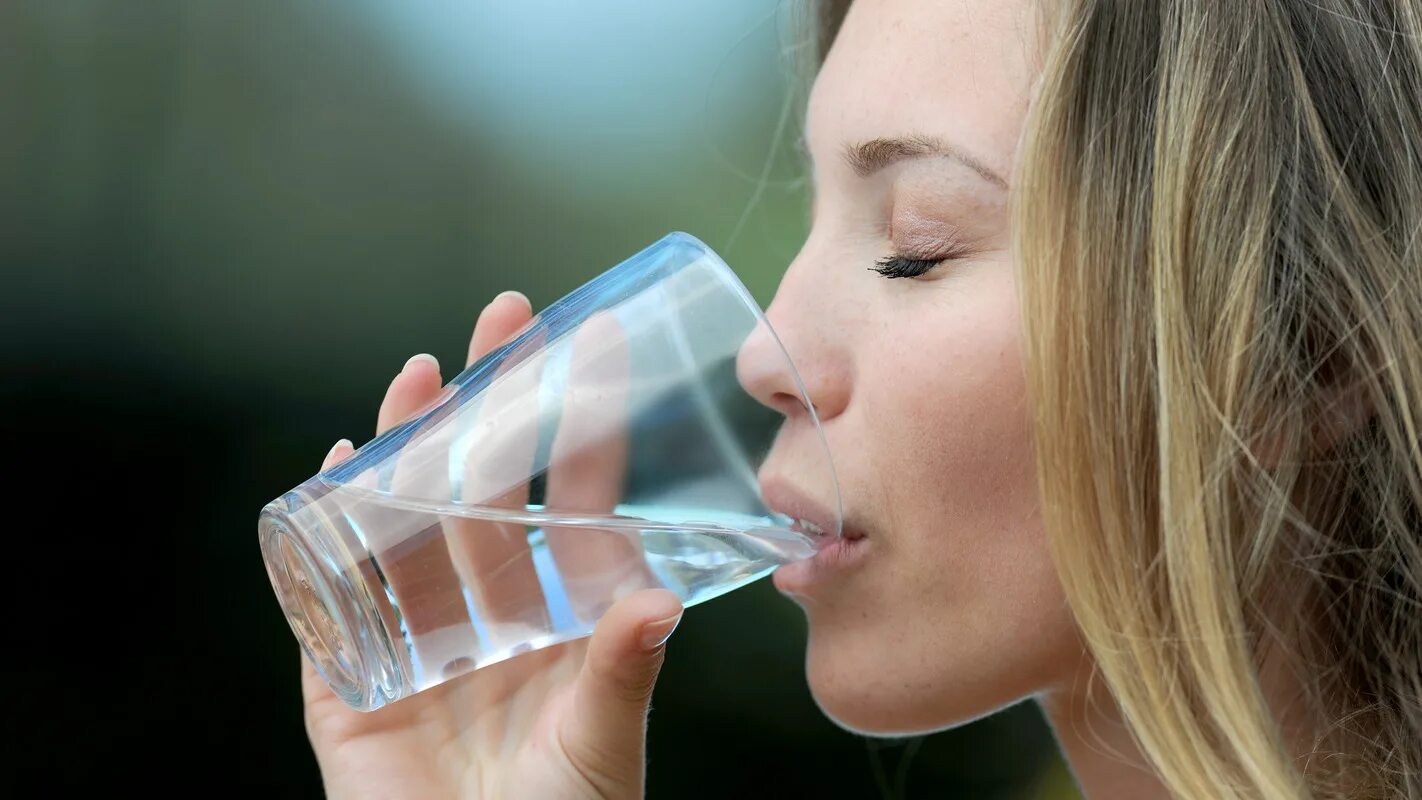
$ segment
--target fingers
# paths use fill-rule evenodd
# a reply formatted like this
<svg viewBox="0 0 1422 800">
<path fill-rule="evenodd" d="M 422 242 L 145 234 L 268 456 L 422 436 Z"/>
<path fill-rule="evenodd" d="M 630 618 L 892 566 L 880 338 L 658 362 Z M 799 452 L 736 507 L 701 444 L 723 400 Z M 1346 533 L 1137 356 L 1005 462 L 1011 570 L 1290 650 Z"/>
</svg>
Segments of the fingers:
<svg viewBox="0 0 1422 800">
<path fill-rule="evenodd" d="M 663 660 L 666 641 L 680 621 L 683 609 L 677 595 L 663 588 L 636 592 L 615 603 L 598 622 L 583 665 L 574 686 L 574 712 L 566 718 L 559 736 L 567 754 L 583 775 L 615 784 L 597 787 L 607 796 L 640 796 L 644 770 L 645 722 L 652 691 Z"/>
<path fill-rule="evenodd" d="M 506 291 L 495 297 L 481 312 L 475 326 L 468 349 L 466 365 L 471 364 L 508 338 L 532 318 L 531 304 L 526 296 L 516 291 Z"/>
<path fill-rule="evenodd" d="M 378 560 L 399 612 L 394 630 L 402 629 L 412 645 L 408 667 L 417 685 L 429 685 L 486 663 L 490 652 L 501 649 L 502 619 L 526 617 L 528 608 L 544 609 L 522 525 L 501 525 L 437 513 L 398 509 L 371 509 L 367 540 L 380 540 Z M 491 406 L 488 395 L 479 405 L 457 408 L 446 414 L 436 414 L 402 440 L 400 455 L 388 477 L 390 495 L 403 501 L 478 504 L 467 486 L 467 469 L 451 469 L 464 463 L 460 449 L 468 447 L 498 463 L 511 465 L 532 457 L 533 441 L 527 456 L 492 457 L 470 439 L 470 419 L 500 405 L 496 393 Z M 438 363 L 426 355 L 411 358 L 389 389 L 379 417 L 382 431 L 433 405 L 442 395 Z M 481 356 L 525 324 L 532 314 L 527 300 L 517 293 L 503 293 L 481 311 L 471 339 L 470 358 Z M 515 638 L 528 640 L 527 625 L 538 625 L 538 634 L 546 630 L 546 620 L 520 619 L 522 634 Z M 526 500 L 509 494 L 489 504 L 508 504 L 522 510 Z M 471 603 L 485 619 L 482 628 L 471 614 Z M 514 586 L 526 595 L 531 590 L 537 597 L 515 597 Z M 527 480 L 526 463 L 517 483 Z M 526 407 L 526 393 L 514 407 Z M 515 431 L 514 426 L 499 426 L 499 431 Z"/>
<path fill-rule="evenodd" d="M 300 652 L 302 692 L 304 703 L 309 706 L 318 701 L 331 701 L 337 698 L 325 680 L 321 677 L 303 651 Z M 321 471 L 324 471 L 348 458 L 355 451 L 352 442 L 348 439 L 342 438 L 335 443 L 323 460 Z"/>
<path fill-rule="evenodd" d="M 391 603 L 379 609 L 389 631 L 403 636 L 412 647 L 402 649 L 401 660 L 416 685 L 428 685 L 488 661 L 487 657 L 510 643 L 524 642 L 548 629 L 547 612 L 523 525 L 483 521 L 417 510 L 408 504 L 427 502 L 527 508 L 527 482 L 537 446 L 537 408 L 527 400 L 538 391 L 540 343 L 530 342 L 530 359 L 511 358 L 478 404 L 432 415 L 423 426 L 401 434 L 398 459 L 355 478 L 393 503 L 374 498 L 348 509 L 348 519 L 359 528 L 375 562 L 363 565 L 372 586 L 384 582 Z M 380 406 L 376 433 L 383 433 L 428 410 L 446 396 L 437 360 L 423 353 L 409 359 L 391 383 Z M 528 300 L 517 292 L 505 292 L 482 310 L 470 341 L 469 361 L 477 360 L 526 325 L 533 315 Z M 342 442 L 328 454 L 327 466 L 349 456 L 350 444 Z M 482 628 L 471 614 L 471 603 L 485 620 Z M 482 422 L 487 434 L 482 448 L 477 428 Z"/>
<path fill-rule="evenodd" d="M 553 443 L 547 482 L 547 507 L 557 512 L 603 516 L 612 514 L 622 499 L 628 462 L 630 360 L 626 334 L 614 314 L 600 312 L 584 322 L 574 336 L 569 377 L 562 404 L 558 430 Z M 656 585 L 645 565 L 638 531 L 549 525 L 544 531 L 572 610 L 582 622 L 592 624 L 611 602 L 635 590 Z"/>
<path fill-rule="evenodd" d="M 354 451 L 353 443 L 348 439 L 343 438 L 337 441 L 333 446 L 323 461 L 321 469 L 323 471 L 343 461 L 351 455 Z"/>
<path fill-rule="evenodd" d="M 533 474 L 540 435 L 538 393 L 546 361 L 541 338 L 528 339 L 499 366 L 499 373 L 487 387 L 467 434 L 458 492 L 460 502 L 471 506 L 527 511 L 529 477 Z M 451 517 L 446 519 L 450 552 L 484 626 L 489 658 L 500 658 L 519 651 L 531 638 L 547 633 L 551 626 L 525 523 Z M 482 313 L 470 348 L 471 362 L 512 335 L 528 321 L 530 312 L 525 300 L 505 294 Z"/>
<path fill-rule="evenodd" d="M 359 521 L 366 543 L 379 566 L 381 575 L 366 574 L 369 585 L 380 586 L 382 576 L 395 605 L 380 608 L 387 630 L 402 632 L 413 646 L 407 665 L 415 685 L 428 685 L 452 661 L 467 659 L 478 647 L 459 588 L 458 576 L 449 558 L 438 515 L 399 507 L 388 508 L 372 501 L 348 512 Z M 389 494 L 403 500 L 446 500 L 448 496 L 446 470 L 441 468 L 444 444 L 415 434 L 407 439 L 389 477 Z M 382 433 L 432 405 L 441 396 L 442 382 L 438 361 L 423 353 L 409 359 L 389 387 L 378 416 L 377 433 Z"/>
<path fill-rule="evenodd" d="M 438 396 L 441 385 L 440 368 L 437 360 L 429 354 L 418 354 L 408 360 L 389 386 L 379 411 L 376 432 L 380 434 L 411 416 Z"/>
<path fill-rule="evenodd" d="M 303 700 L 307 706 L 319 701 L 338 699 L 326 681 L 321 677 L 303 651 L 299 653 L 301 665 L 300 669 Z"/>
</svg>

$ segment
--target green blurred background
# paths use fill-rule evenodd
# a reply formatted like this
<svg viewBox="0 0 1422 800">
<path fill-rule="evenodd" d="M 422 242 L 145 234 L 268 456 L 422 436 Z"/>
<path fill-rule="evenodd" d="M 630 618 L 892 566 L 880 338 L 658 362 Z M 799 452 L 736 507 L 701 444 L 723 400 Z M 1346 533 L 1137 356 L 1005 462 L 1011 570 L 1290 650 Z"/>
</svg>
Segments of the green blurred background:
<svg viewBox="0 0 1422 800">
<path fill-rule="evenodd" d="M 0 394 L 12 468 L 10 601 L 16 646 L 5 667 L 18 739 L 3 781 L 53 785 L 227 787 L 277 796 L 318 796 L 320 781 L 301 726 L 296 648 L 261 569 L 254 527 L 260 505 L 310 475 L 336 438 L 368 439 L 382 389 L 411 353 L 426 351 L 455 366 L 479 307 L 501 289 L 520 288 L 539 308 L 672 229 L 689 230 L 722 252 L 764 304 L 806 232 L 804 183 L 794 147 L 805 83 L 793 70 L 801 7 L 774 0 L 414 2 L 10 2 L 0 3 Z M 819 714 L 804 683 L 802 614 L 764 581 L 686 613 L 656 692 L 649 741 L 649 797 L 1074 797 L 1038 711 L 1029 703 L 957 730 L 903 741 L 871 741 L 840 731 Z"/>
</svg>

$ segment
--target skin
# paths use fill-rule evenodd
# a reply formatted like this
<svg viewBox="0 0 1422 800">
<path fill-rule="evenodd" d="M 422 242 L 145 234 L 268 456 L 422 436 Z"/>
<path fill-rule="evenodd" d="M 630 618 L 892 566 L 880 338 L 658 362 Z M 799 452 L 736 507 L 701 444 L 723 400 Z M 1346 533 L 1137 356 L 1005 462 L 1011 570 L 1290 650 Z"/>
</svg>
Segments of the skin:
<svg viewBox="0 0 1422 800">
<path fill-rule="evenodd" d="M 810 618 L 808 677 L 819 706 L 840 725 L 869 734 L 939 729 L 983 715 L 1063 679 L 1062 665 L 1076 663 L 1080 647 L 1039 525 L 1019 338 L 1019 312 L 1009 245 L 1008 192 L 955 158 L 928 156 L 906 159 L 863 177 L 843 157 L 848 146 L 877 139 L 931 135 L 1009 178 L 1034 73 L 1025 43 L 1032 22 L 1026 3 L 866 2 L 853 5 L 811 93 L 804 138 L 813 163 L 815 198 L 812 231 L 787 271 L 766 314 L 799 367 L 832 453 L 855 453 L 836 460 L 847 526 L 866 534 L 858 561 L 794 595 Z M 962 254 L 917 278 L 888 279 L 869 268 L 889 254 L 933 260 L 954 248 Z M 814 430 L 802 409 L 789 411 L 777 448 L 809 448 Z M 750 387 L 763 404 L 794 388 L 773 384 Z"/>
<path fill-rule="evenodd" d="M 921 733 L 959 725 L 1029 697 L 1041 701 L 1082 788 L 1091 797 L 1168 797 L 1138 752 L 1108 695 L 1090 680 L 1091 663 L 1072 620 L 1040 526 L 1026 398 L 1008 202 L 1041 51 L 1035 5 L 1023 0 L 970 0 L 931 4 L 902 0 L 860 0 L 853 4 L 816 80 L 807 111 L 804 140 L 813 165 L 814 205 L 811 232 L 766 313 L 798 366 L 832 453 L 854 453 L 836 460 L 847 526 L 864 534 L 859 553 L 843 568 L 818 571 L 811 582 L 776 580 L 804 610 L 809 621 L 808 680 L 818 705 L 841 726 L 867 734 Z M 861 142 L 900 138 L 935 140 L 960 157 L 927 154 L 899 160 L 867 175 L 844 155 Z M 814 430 L 792 387 L 769 382 L 747 388 L 787 417 L 776 448 L 809 451 Z M 889 254 L 924 259 L 955 256 L 917 278 L 886 278 L 868 268 Z M 769 357 L 751 349 L 742 358 Z"/>
<path fill-rule="evenodd" d="M 1168 796 L 1136 751 L 1110 699 L 1089 681 L 1091 663 L 1074 626 L 1039 524 L 1008 213 L 1019 144 L 1041 53 L 1034 5 L 1024 0 L 965 0 L 932 4 L 901 0 L 858 0 L 849 13 L 812 91 L 805 127 L 815 187 L 812 233 L 786 272 L 767 315 L 795 361 L 836 459 L 847 528 L 864 535 L 852 557 L 803 581 L 779 571 L 775 583 L 805 610 L 809 623 L 808 680 L 815 699 L 826 714 L 847 729 L 870 734 L 925 732 L 958 725 L 1029 697 L 1042 702 L 1084 792 L 1095 798 Z M 592 639 L 544 650 L 475 672 L 366 716 L 345 709 L 306 666 L 307 725 L 332 797 L 364 797 L 381 792 L 498 797 L 497 788 L 536 778 L 554 781 L 541 796 L 640 797 L 645 705 L 660 657 L 633 645 L 641 624 L 674 613 L 675 598 L 644 590 L 612 606 Z M 752 395 L 786 416 L 768 463 L 788 467 L 813 451 L 815 430 L 795 388 L 755 362 L 775 356 L 763 343 L 750 342 L 740 352 L 739 375 Z M 439 369 L 420 359 L 396 376 L 381 412 L 382 428 L 410 414 L 440 391 Z M 921 155 L 878 166 L 844 158 L 859 143 L 898 137 L 931 137 L 962 156 Z M 500 297 L 481 316 L 470 358 L 491 347 L 529 319 L 526 304 Z M 887 255 L 934 260 L 951 252 L 954 257 L 915 278 L 886 278 L 870 268 Z M 502 709 L 476 718 L 456 711 L 470 707 Z"/>
<path fill-rule="evenodd" d="M 302 679 L 306 727 L 330 798 L 461 797 L 635 798 L 643 795 L 646 715 L 651 692 L 665 653 L 665 642 L 678 623 L 683 607 L 675 594 L 664 589 L 646 589 L 624 596 L 599 619 L 594 636 L 495 663 L 367 714 L 346 707 L 303 656 Z M 408 418 L 439 396 L 443 384 L 438 361 L 423 353 L 410 359 L 390 384 L 378 415 L 377 434 Z M 517 292 L 505 292 L 483 309 L 475 326 L 468 353 L 470 363 L 516 332 L 532 317 L 528 300 Z M 596 493 L 597 475 L 550 475 L 550 498 L 556 480 L 577 500 Z M 462 520 L 449 536 L 465 535 L 483 542 L 500 542 L 497 530 L 466 530 Z M 342 439 L 327 456 L 323 468 L 352 455 L 351 442 Z M 444 565 L 471 568 L 452 547 Z M 574 472 L 589 464 L 601 474 L 602 461 L 570 460 Z M 520 591 L 527 582 L 515 581 L 506 591 Z M 392 582 L 397 593 L 403 589 L 397 577 Z"/>
<path fill-rule="evenodd" d="M 1024 0 L 970 0 L 931 4 L 902 0 L 860 0 L 852 5 L 814 85 L 807 111 L 804 140 L 813 165 L 814 202 L 811 234 L 784 276 L 767 316 L 797 363 L 832 453 L 854 453 L 836 460 L 847 526 L 866 535 L 853 562 L 790 587 L 809 620 L 808 681 L 824 713 L 846 728 L 869 734 L 917 733 L 956 726 L 1028 697 L 1041 701 L 1084 792 L 1096 798 L 1168 796 L 1138 752 L 1108 695 L 1090 680 L 1091 663 L 1075 628 L 1040 525 L 1026 396 L 1008 203 L 1042 47 L 1035 4 Z M 902 159 L 866 176 L 844 154 L 872 140 L 927 137 L 958 156 L 926 155 Z M 787 417 L 777 447 L 809 449 L 812 431 L 807 413 L 784 402 L 794 387 L 772 384 L 747 387 Z M 922 259 L 955 256 L 919 277 L 889 279 L 867 268 L 893 254 Z"/>
</svg>

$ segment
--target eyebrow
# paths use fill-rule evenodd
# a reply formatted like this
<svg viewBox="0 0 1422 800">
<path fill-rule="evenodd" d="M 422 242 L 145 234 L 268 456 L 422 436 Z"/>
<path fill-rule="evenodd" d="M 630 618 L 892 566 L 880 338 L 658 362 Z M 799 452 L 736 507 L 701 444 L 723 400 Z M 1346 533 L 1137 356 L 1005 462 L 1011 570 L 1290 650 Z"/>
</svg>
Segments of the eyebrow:
<svg viewBox="0 0 1422 800">
<path fill-rule="evenodd" d="M 956 161 L 971 169 L 986 181 L 1006 190 L 1008 186 L 1006 181 L 981 160 L 955 146 L 930 136 L 915 135 L 906 137 L 876 138 L 864 142 L 847 144 L 843 152 L 844 158 L 851 168 L 861 177 L 867 177 L 898 162 L 925 157 L 938 157 Z"/>
</svg>

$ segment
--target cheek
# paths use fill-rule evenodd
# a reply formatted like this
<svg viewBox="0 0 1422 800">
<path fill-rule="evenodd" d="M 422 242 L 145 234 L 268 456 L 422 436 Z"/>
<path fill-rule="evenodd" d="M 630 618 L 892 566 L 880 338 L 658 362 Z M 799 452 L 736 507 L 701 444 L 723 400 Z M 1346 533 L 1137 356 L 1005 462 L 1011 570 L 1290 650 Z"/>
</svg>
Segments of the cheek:
<svg viewBox="0 0 1422 800">
<path fill-rule="evenodd" d="M 1075 635 L 1037 517 L 1037 497 L 1015 305 L 1011 291 L 995 302 L 955 303 L 896 330 L 903 335 L 864 350 L 856 372 L 866 453 L 864 478 L 874 487 L 876 521 L 883 526 L 872 561 L 866 561 L 857 594 L 860 614 L 829 615 L 812 625 L 811 683 L 823 708 L 847 727 L 878 732 L 928 730 L 971 719 L 1058 681 L 1077 663 Z"/>
<path fill-rule="evenodd" d="M 1035 508 L 1035 480 L 1015 296 L 1009 291 L 973 293 L 987 301 L 947 303 L 935 314 L 927 314 L 876 362 L 898 378 L 875 381 L 875 396 L 864 398 L 866 407 L 891 413 L 869 415 L 873 440 L 893 443 L 885 458 L 898 462 L 900 476 L 909 476 L 915 500 L 904 506 L 905 497 L 894 498 L 904 512 L 943 513 L 945 523 L 972 517 L 997 529 L 1020 527 Z M 959 530 L 958 543 L 978 535 Z M 894 481 L 887 490 L 906 489 L 900 481 Z"/>
<path fill-rule="evenodd" d="M 894 408 L 894 414 L 874 418 L 872 440 L 885 443 L 884 460 L 897 462 L 896 478 L 882 488 L 893 525 L 888 550 L 894 551 L 896 570 L 905 571 L 905 584 L 915 584 L 920 597 L 956 612 L 970 609 L 1001 626 L 1018 602 L 1055 589 L 1050 560 L 1037 520 L 1037 492 L 1014 303 L 980 302 L 920 327 L 915 338 L 918 346 L 900 356 L 915 363 L 900 365 L 897 387 L 867 400 L 876 408 Z"/>
</svg>

